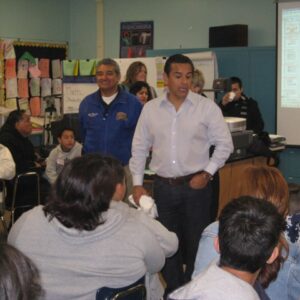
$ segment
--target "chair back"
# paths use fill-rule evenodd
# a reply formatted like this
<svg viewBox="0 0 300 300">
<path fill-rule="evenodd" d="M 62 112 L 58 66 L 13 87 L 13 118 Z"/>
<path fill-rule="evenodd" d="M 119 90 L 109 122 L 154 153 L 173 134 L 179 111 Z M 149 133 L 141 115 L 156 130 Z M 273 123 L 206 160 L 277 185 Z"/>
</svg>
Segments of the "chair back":
<svg viewBox="0 0 300 300">
<path fill-rule="evenodd" d="M 11 210 L 12 218 L 12 225 L 15 221 L 20 214 L 30 209 L 35 206 L 40 204 L 40 178 L 38 172 L 28 172 L 17 175 L 14 182 L 12 200 Z M 23 201 L 19 201 L 19 197 L 17 197 L 21 192 L 27 195 L 22 195 L 21 199 L 26 199 Z M 23 184 L 21 191 L 19 193 L 19 187 Z"/>
<path fill-rule="evenodd" d="M 143 277 L 131 285 L 121 288 L 115 288 L 103 287 L 97 290 L 96 296 L 96 300 L 146 300 L 146 299 L 145 277 Z"/>
</svg>

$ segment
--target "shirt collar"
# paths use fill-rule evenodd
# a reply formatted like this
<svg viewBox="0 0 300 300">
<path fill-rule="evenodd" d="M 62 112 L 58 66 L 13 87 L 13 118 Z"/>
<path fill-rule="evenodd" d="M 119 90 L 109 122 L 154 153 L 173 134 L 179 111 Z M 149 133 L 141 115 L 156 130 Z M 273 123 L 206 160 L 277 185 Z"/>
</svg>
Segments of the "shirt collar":
<svg viewBox="0 0 300 300">
<path fill-rule="evenodd" d="M 191 105 L 196 105 L 196 102 L 200 100 L 199 97 L 199 95 L 191 91 L 190 90 L 185 100 L 184 99 L 184 103 L 189 103 Z M 165 91 L 163 95 L 161 97 L 161 105 L 166 105 L 167 103 L 171 104 L 167 97 L 167 91 Z"/>
</svg>

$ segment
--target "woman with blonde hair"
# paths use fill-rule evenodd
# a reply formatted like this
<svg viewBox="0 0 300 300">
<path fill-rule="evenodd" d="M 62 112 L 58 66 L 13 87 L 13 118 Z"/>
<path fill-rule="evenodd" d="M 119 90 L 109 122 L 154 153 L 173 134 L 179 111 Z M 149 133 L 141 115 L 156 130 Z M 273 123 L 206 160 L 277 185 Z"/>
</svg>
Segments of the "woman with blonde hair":
<svg viewBox="0 0 300 300">
<path fill-rule="evenodd" d="M 129 91 L 132 85 L 138 81 L 147 82 L 147 73 L 148 73 L 146 65 L 142 62 L 140 61 L 136 61 L 132 63 L 131 63 L 128 68 L 126 74 L 126 76 L 124 82 L 122 82 L 122 86 L 127 90 Z M 153 87 L 149 86 L 150 90 L 150 94 L 148 100 L 150 100 L 157 97 L 157 93 Z"/>
<path fill-rule="evenodd" d="M 263 199 L 274 204 L 280 214 L 286 216 L 288 209 L 288 204 L 289 192 L 288 185 L 280 171 L 274 167 L 264 166 L 251 166 L 246 168 L 241 179 L 239 189 L 238 196 L 245 195 Z M 261 299 L 278 299 L 283 300 L 288 298 L 283 296 L 284 290 L 287 295 L 287 286 L 281 286 L 282 280 L 276 279 L 278 273 L 278 277 L 283 277 L 287 275 L 282 273 L 280 269 L 284 260 L 283 256 L 287 256 L 288 252 L 288 245 L 283 235 L 279 244 L 282 250 L 282 254 L 271 264 L 266 265 L 262 270 L 257 281 L 254 286 Z M 203 232 L 199 245 L 195 263 L 193 277 L 195 276 L 205 269 L 218 255 L 213 246 L 214 240 L 218 233 L 218 220 L 208 226 Z M 273 290 L 278 290 L 281 289 L 280 297 L 269 297 L 269 295 L 274 294 Z M 267 295 L 264 289 L 274 280 L 275 280 L 272 284 L 267 291 Z M 289 258 L 287 258 L 286 264 L 288 264 Z"/>
</svg>

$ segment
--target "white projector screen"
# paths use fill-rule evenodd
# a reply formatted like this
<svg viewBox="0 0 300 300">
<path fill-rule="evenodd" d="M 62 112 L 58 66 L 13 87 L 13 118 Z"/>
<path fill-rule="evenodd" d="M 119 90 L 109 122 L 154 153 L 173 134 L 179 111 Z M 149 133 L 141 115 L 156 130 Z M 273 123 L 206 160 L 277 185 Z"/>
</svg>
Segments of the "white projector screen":
<svg viewBox="0 0 300 300">
<path fill-rule="evenodd" d="M 299 146 L 300 144 L 300 1 L 283 1 L 278 3 L 277 20 L 277 134 L 285 136 L 287 140 L 287 144 Z"/>
</svg>

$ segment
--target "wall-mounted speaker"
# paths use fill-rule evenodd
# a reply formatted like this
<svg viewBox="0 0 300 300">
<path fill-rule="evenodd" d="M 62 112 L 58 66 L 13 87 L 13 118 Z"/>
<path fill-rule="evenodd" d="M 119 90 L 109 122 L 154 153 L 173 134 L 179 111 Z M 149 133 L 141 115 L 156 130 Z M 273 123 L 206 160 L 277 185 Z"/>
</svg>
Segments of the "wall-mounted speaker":
<svg viewBox="0 0 300 300">
<path fill-rule="evenodd" d="M 210 48 L 217 47 L 241 47 L 248 46 L 248 25 L 229 25 L 225 26 L 209 27 L 209 46 Z"/>
</svg>

